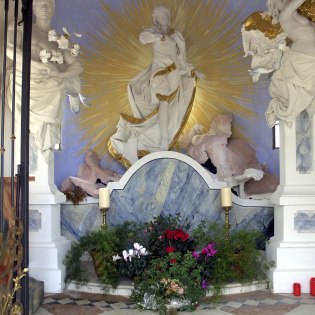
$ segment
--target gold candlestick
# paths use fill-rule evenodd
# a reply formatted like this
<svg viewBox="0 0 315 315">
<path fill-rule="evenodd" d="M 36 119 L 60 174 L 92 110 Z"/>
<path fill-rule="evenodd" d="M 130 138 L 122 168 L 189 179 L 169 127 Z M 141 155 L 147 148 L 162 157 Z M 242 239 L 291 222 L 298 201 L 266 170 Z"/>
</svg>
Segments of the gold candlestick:
<svg viewBox="0 0 315 315">
<path fill-rule="evenodd" d="M 102 216 L 102 221 L 101 228 L 105 230 L 107 229 L 106 216 L 107 210 L 110 208 L 101 207 L 103 208 L 99 208 L 101 212 Z"/>
<path fill-rule="evenodd" d="M 225 240 L 229 240 L 230 234 L 230 227 L 229 216 L 229 212 L 231 208 L 231 207 L 226 206 L 225 208 L 224 206 L 225 214 L 225 222 L 224 226 L 225 232 Z"/>
</svg>

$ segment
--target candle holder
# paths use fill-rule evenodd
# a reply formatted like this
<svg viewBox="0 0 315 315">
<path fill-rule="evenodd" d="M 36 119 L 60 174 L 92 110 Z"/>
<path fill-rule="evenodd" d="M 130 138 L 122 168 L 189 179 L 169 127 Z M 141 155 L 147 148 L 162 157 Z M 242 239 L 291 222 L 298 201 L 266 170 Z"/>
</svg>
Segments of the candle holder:
<svg viewBox="0 0 315 315">
<path fill-rule="evenodd" d="M 225 208 L 224 206 L 225 214 L 225 222 L 224 226 L 225 232 L 225 239 L 226 241 L 229 240 L 230 234 L 230 227 L 229 216 L 229 212 L 231 208 L 231 206 L 226 206 Z"/>
<path fill-rule="evenodd" d="M 101 207 L 103 208 L 99 208 L 102 215 L 102 221 L 101 228 L 104 230 L 108 229 L 107 228 L 106 218 L 106 214 L 109 208 Z"/>
</svg>

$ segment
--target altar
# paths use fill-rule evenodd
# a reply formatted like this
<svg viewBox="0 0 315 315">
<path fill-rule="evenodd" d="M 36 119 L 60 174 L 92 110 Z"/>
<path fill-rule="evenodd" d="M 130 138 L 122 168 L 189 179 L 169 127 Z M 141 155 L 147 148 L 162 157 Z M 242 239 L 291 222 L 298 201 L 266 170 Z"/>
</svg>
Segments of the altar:
<svg viewBox="0 0 315 315">
<path fill-rule="evenodd" d="M 203 220 L 224 224 L 224 210 L 221 206 L 220 195 L 220 189 L 225 186 L 224 182 L 219 181 L 216 177 L 194 160 L 186 155 L 175 152 L 169 151 L 153 153 L 144 157 L 129 168 L 118 182 L 111 182 L 107 185 L 111 190 L 111 205 L 107 215 L 108 226 L 114 226 L 126 221 L 145 222 L 159 215 L 173 215 L 180 214 L 183 221 L 188 218 L 193 229 Z M 251 199 L 243 199 L 233 194 L 233 204 L 230 214 L 231 230 L 258 230 L 269 236 L 273 235 L 273 205 L 266 199 L 257 200 Z M 98 198 L 87 197 L 86 200 L 75 206 L 70 202 L 62 203 L 61 208 L 61 234 L 74 242 L 91 230 L 99 229 L 102 219 L 98 206 Z"/>
</svg>

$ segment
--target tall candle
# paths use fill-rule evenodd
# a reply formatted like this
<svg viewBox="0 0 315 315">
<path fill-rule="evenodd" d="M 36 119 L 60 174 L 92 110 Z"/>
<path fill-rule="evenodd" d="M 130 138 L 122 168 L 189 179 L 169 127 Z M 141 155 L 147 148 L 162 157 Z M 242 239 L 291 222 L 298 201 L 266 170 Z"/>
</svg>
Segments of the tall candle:
<svg viewBox="0 0 315 315">
<path fill-rule="evenodd" d="M 231 207 L 232 205 L 232 195 L 231 188 L 229 187 L 224 187 L 222 188 L 221 189 L 221 206 L 224 207 Z"/>
<path fill-rule="evenodd" d="M 110 206 L 110 189 L 106 187 L 104 188 L 100 188 L 99 191 L 99 208 L 109 208 Z"/>
</svg>

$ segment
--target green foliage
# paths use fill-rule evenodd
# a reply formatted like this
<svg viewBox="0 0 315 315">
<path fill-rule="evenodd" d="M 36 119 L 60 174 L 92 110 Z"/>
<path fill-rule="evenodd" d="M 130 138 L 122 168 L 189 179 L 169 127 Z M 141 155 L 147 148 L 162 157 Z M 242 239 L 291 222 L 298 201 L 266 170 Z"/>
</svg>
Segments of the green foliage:
<svg viewBox="0 0 315 315">
<path fill-rule="evenodd" d="M 201 286 L 201 267 L 193 257 L 190 252 L 183 254 L 179 252 L 175 252 L 162 257 L 151 260 L 148 267 L 139 278 L 136 279 L 131 297 L 140 309 L 151 309 L 158 310 L 162 313 L 165 313 L 167 307 L 174 298 L 181 304 L 180 310 L 194 310 L 197 303 L 207 292 Z"/>
<path fill-rule="evenodd" d="M 94 253 L 95 264 L 98 268 L 100 279 L 104 285 L 104 290 L 108 290 L 110 286 L 116 287 L 119 279 L 115 262 L 114 263 L 112 257 L 120 248 L 120 243 L 118 235 L 119 230 L 113 229 L 105 230 L 102 229 L 94 231 L 80 238 L 79 242 L 72 245 L 70 250 L 67 254 L 64 261 L 66 268 L 65 284 L 71 281 L 86 282 L 87 280 L 85 273 L 86 271 L 82 263 L 81 258 L 85 252 Z"/>
<path fill-rule="evenodd" d="M 117 269 L 120 276 L 125 277 L 132 279 L 133 279 L 138 276 L 139 276 L 144 272 L 148 265 L 149 257 L 147 256 L 139 256 L 141 257 L 136 257 L 131 260 L 126 261 L 122 259 L 117 261 Z"/>
<path fill-rule="evenodd" d="M 165 217 L 159 216 L 149 222 L 141 223 L 128 222 L 110 229 L 94 231 L 81 238 L 78 243 L 74 244 L 65 259 L 66 269 L 66 283 L 72 280 L 80 282 L 86 281 L 85 270 L 80 259 L 85 252 L 95 253 L 95 264 L 98 268 L 100 279 L 107 290 L 110 286 L 116 287 L 121 276 L 133 279 L 135 284 L 132 296 L 140 309 L 156 309 L 163 313 L 172 298 L 177 298 L 181 303 L 183 309 L 192 310 L 199 299 L 205 295 L 205 288 L 213 293 L 212 302 L 220 301 L 224 286 L 230 282 L 250 283 L 257 280 L 266 279 L 266 273 L 272 265 L 259 248 L 258 244 L 263 244 L 266 240 L 261 233 L 254 231 L 243 231 L 231 232 L 230 238 L 226 241 L 224 228 L 218 225 L 207 222 L 202 222 L 192 231 L 190 236 L 187 232 L 190 227 L 187 221 L 182 222 L 179 215 L 173 217 L 169 216 Z M 149 255 L 139 253 L 125 257 L 121 253 L 125 250 L 135 248 L 136 243 L 148 251 Z M 180 289 L 180 291 L 170 290 L 171 286 Z M 121 255 L 115 262 L 112 256 Z"/>
<path fill-rule="evenodd" d="M 272 266 L 272 262 L 268 261 L 263 252 L 258 248 L 257 244 L 265 241 L 265 236 L 261 233 L 257 231 L 240 231 L 232 232 L 228 240 L 225 239 L 225 233 L 224 228 L 212 223 L 209 227 L 204 226 L 206 230 L 203 235 L 204 239 L 215 243 L 217 251 L 216 258 L 213 269 L 211 280 L 211 285 L 210 289 L 214 295 L 212 299 L 215 303 L 219 301 L 222 295 L 222 289 L 227 283 L 236 282 L 244 284 L 252 283 L 253 281 L 266 279 L 268 269 Z"/>
</svg>

